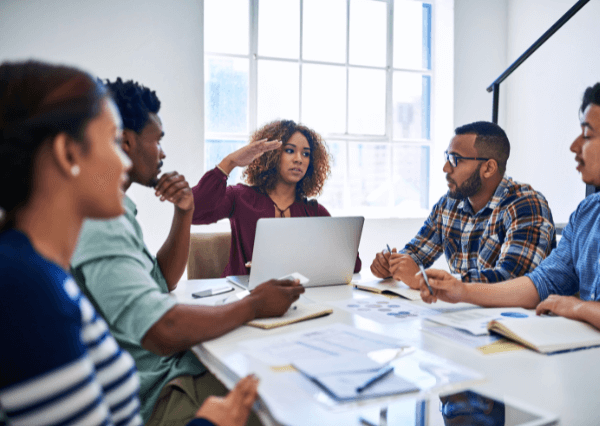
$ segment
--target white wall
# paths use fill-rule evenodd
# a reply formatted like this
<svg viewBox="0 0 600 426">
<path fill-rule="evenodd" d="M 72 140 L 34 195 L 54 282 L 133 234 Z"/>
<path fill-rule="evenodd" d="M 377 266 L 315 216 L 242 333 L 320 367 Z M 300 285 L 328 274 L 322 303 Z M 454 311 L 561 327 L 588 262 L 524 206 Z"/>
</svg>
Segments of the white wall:
<svg viewBox="0 0 600 426">
<path fill-rule="evenodd" d="M 162 102 L 161 115 L 165 132 L 163 148 L 167 155 L 163 171 L 177 170 L 185 175 L 193 185 L 202 174 L 203 152 L 200 137 L 203 133 L 201 104 L 203 63 L 199 48 L 202 42 L 200 0 L 174 2 L 165 0 L 107 0 L 102 2 L 74 0 L 1 0 L 0 5 L 0 62 L 7 60 L 20 60 L 32 58 L 81 67 L 102 78 L 115 79 L 118 75 L 125 79 L 133 79 L 157 91 Z M 134 184 L 128 193 L 138 204 L 140 218 L 150 250 L 156 251 L 168 234 L 173 208 L 156 200 L 152 190 Z"/>
<path fill-rule="evenodd" d="M 511 155 L 508 163 L 507 174 L 520 181 L 529 183 L 544 194 L 548 200 L 556 223 L 565 222 L 585 195 L 585 187 L 575 169 L 574 155 L 569 152 L 569 146 L 579 131 L 578 109 L 583 91 L 586 87 L 600 81 L 600 57 L 597 53 L 600 46 L 600 26 L 597 18 L 600 14 L 600 1 L 591 1 L 501 85 L 499 124 L 506 130 L 511 142 Z M 455 0 L 455 125 L 480 119 L 491 120 L 492 95 L 484 90 L 493 81 L 574 4 L 576 0 Z"/>
<path fill-rule="evenodd" d="M 507 103 L 507 128 L 512 144 L 512 152 L 508 170 L 510 174 L 523 181 L 530 183 L 547 197 L 556 222 L 566 222 L 570 214 L 585 196 L 585 188 L 575 167 L 574 154 L 569 151 L 569 146 L 580 130 L 578 112 L 584 88 L 600 81 L 600 26 L 597 21 L 600 14 L 600 1 L 592 0 L 585 6 L 546 43 L 539 49 L 506 81 Z M 575 4 L 575 0 L 510 0 L 508 4 L 508 58 L 511 63 L 569 9 Z"/>
<path fill-rule="evenodd" d="M 507 0 L 455 0 L 454 19 L 454 127 L 481 120 L 492 121 L 492 94 L 487 92 L 486 88 L 502 73 L 507 66 L 507 16 L 508 11 Z M 504 126 L 506 115 L 506 94 L 502 86 L 500 92 L 499 125 Z"/>
</svg>

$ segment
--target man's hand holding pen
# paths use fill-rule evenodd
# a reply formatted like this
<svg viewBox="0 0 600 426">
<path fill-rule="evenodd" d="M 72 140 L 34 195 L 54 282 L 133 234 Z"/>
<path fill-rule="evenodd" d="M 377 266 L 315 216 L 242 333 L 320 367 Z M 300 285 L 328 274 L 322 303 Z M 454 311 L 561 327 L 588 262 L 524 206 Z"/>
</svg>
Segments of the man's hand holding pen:
<svg viewBox="0 0 600 426">
<path fill-rule="evenodd" d="M 410 287 L 414 289 L 419 289 L 419 280 L 416 274 L 420 272 L 420 268 L 410 256 L 406 254 L 392 253 L 389 260 L 390 270 L 393 277 L 396 281 L 402 281 Z"/>
<path fill-rule="evenodd" d="M 370 268 L 374 276 L 381 279 L 388 278 L 392 277 L 392 272 L 390 271 L 390 267 L 389 260 L 392 255 L 396 253 L 396 248 L 390 250 L 388 244 L 387 248 L 382 251 L 377 253 L 375 259 L 374 259 Z"/>
</svg>

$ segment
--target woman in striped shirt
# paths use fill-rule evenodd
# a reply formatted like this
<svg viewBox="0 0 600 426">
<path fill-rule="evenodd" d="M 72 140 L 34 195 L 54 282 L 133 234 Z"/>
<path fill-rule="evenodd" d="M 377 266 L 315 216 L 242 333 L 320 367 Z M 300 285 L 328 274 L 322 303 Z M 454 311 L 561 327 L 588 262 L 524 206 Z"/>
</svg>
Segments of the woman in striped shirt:
<svg viewBox="0 0 600 426">
<path fill-rule="evenodd" d="M 0 325 L 0 419 L 15 425 L 85 424 L 94 425 L 140 425 L 137 373 L 132 357 L 120 348 L 109 332 L 106 324 L 83 295 L 67 271 L 83 220 L 88 217 L 109 218 L 123 214 L 123 188 L 130 162 L 118 147 L 122 130 L 120 116 L 104 86 L 89 75 L 76 69 L 34 62 L 0 64 Z M 256 393 L 257 380 L 250 377 L 241 381 L 228 397 L 208 399 L 191 424 L 244 424 Z"/>
</svg>

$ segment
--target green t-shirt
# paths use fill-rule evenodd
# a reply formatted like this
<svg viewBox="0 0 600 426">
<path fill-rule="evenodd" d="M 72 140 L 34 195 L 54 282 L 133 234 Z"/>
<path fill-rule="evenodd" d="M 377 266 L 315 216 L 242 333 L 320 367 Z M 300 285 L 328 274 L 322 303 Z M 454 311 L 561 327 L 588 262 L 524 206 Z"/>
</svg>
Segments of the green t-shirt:
<svg viewBox="0 0 600 426">
<path fill-rule="evenodd" d="M 178 303 L 169 293 L 168 286 L 155 257 L 151 255 L 144 243 L 141 227 L 136 219 L 137 209 L 132 200 L 125 196 L 125 214 L 113 220 L 86 220 L 82 228 L 77 246 L 71 262 L 72 273 L 80 287 L 109 325 L 111 332 L 121 347 L 129 352 L 134 358 L 140 379 L 141 414 L 145 422 L 149 419 L 161 389 L 173 378 L 185 375 L 198 375 L 206 370 L 193 353 L 188 351 L 165 357 L 149 352 L 140 345 L 146 333 L 163 315 Z"/>
</svg>

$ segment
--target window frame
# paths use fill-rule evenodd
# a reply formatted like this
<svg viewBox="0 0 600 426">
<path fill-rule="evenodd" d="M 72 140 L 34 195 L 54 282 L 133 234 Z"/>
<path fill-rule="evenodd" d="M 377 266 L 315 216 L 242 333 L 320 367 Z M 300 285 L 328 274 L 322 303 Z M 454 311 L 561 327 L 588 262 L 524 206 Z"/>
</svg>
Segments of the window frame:
<svg viewBox="0 0 600 426">
<path fill-rule="evenodd" d="M 248 0 L 249 29 L 248 54 L 233 54 L 203 51 L 202 58 L 216 57 L 248 59 L 248 88 L 247 133 L 208 132 L 206 128 L 203 135 L 203 151 L 206 155 L 206 146 L 204 141 L 211 139 L 222 139 L 246 141 L 257 128 L 258 88 L 258 62 L 264 60 L 297 63 L 299 68 L 299 94 L 298 117 L 302 123 L 302 72 L 304 64 L 311 64 L 344 67 L 346 72 L 345 133 L 321 133 L 326 141 L 344 144 L 346 153 L 344 172 L 344 205 L 342 209 L 329 208 L 332 214 L 359 214 L 369 217 L 423 217 L 431 206 L 435 193 L 432 183 L 440 173 L 434 173 L 434 167 L 437 151 L 443 152 L 443 148 L 436 144 L 436 107 L 438 63 L 436 59 L 438 32 L 436 28 L 436 19 L 438 3 L 451 2 L 451 0 L 410 0 L 417 3 L 430 4 L 430 68 L 411 69 L 407 68 L 395 68 L 393 64 L 394 0 L 369 0 L 386 3 L 386 67 L 381 67 L 350 64 L 350 0 L 346 0 L 346 56 L 345 63 L 336 63 L 323 61 L 305 60 L 302 56 L 304 34 L 303 21 L 303 0 L 298 0 L 300 14 L 299 59 L 278 58 L 258 55 L 258 0 Z M 349 198 L 349 146 L 353 143 L 376 144 L 387 144 L 391 154 L 394 145 L 406 145 L 418 147 L 429 146 L 429 160 L 427 174 L 427 194 L 422 194 L 421 198 L 427 197 L 425 207 L 419 212 L 401 212 L 394 206 L 393 193 L 394 164 L 393 155 L 389 155 L 388 200 L 385 206 L 351 206 Z M 352 134 L 348 133 L 349 117 L 349 74 L 351 68 L 375 69 L 385 71 L 385 135 Z M 407 72 L 429 77 L 429 139 L 419 138 L 393 138 L 393 81 L 395 72 Z M 205 100 L 203 95 L 202 100 L 205 112 Z"/>
</svg>

